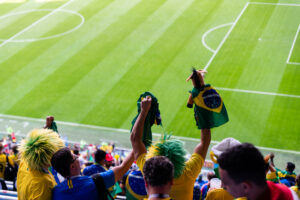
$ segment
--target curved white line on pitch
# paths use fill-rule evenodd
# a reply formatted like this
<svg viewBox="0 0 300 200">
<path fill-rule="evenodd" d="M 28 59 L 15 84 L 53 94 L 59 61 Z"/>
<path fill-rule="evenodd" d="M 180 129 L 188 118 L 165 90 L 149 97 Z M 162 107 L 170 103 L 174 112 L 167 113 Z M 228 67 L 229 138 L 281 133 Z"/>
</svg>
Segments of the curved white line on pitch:
<svg viewBox="0 0 300 200">
<path fill-rule="evenodd" d="M 85 22 L 85 18 L 79 13 L 75 11 L 64 9 L 60 9 L 56 11 L 59 12 L 64 12 L 73 14 L 78 16 L 81 18 L 81 22 L 75 27 L 65 32 L 50 36 L 46 37 L 37 38 L 25 39 L 15 40 L 10 40 L 10 42 L 33 42 L 38 41 L 51 39 L 60 37 L 71 33 L 75 31 L 81 27 L 84 23 Z M 24 14 L 32 12 L 47 11 L 53 11 L 53 9 L 30 9 L 32 10 L 28 10 L 14 13 L 10 13 L 6 15 L 0 16 L 0 20 L 12 16 Z M 8 39 L 1 39 L 0 37 L 0 41 L 5 41 Z"/>
<path fill-rule="evenodd" d="M 207 36 L 207 35 L 216 30 L 224 27 L 229 26 L 235 23 L 226 23 L 228 24 L 223 24 L 210 29 L 206 32 L 203 34 L 202 38 L 202 42 L 205 47 L 210 51 L 213 53 L 217 52 L 216 51 L 216 50 L 213 49 L 206 44 L 205 39 Z"/>
</svg>

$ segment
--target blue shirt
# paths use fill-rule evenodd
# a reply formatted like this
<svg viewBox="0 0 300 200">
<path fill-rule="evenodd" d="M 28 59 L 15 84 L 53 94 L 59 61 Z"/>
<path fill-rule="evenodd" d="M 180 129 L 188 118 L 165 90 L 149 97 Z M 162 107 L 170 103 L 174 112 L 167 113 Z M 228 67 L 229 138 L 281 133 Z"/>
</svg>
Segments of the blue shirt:
<svg viewBox="0 0 300 200">
<path fill-rule="evenodd" d="M 105 172 L 106 170 L 104 167 L 98 164 L 93 164 L 95 165 L 87 166 L 88 167 L 84 168 L 83 173 L 85 176 L 90 176 L 97 173 Z"/>
<path fill-rule="evenodd" d="M 61 183 L 55 186 L 53 190 L 53 200 L 81 200 L 85 199 L 92 200 L 98 200 L 99 198 L 97 189 L 92 178 L 88 176 L 79 176 L 73 178 L 69 180 L 65 180 Z M 115 178 L 114 174 L 112 170 L 107 171 L 99 174 L 103 177 L 104 182 L 107 189 L 115 184 Z"/>
</svg>

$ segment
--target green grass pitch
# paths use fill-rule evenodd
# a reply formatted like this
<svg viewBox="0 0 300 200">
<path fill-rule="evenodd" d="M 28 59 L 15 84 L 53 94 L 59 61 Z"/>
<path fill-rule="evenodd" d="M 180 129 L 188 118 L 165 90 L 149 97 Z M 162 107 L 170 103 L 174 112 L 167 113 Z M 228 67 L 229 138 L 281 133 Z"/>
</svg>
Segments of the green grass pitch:
<svg viewBox="0 0 300 200">
<path fill-rule="evenodd" d="M 300 25 L 300 5 L 298 0 L 258 0 L 254 1 L 236 0 L 102 0 L 45 1 L 40 2 L 25 0 L 20 3 L 0 3 L 0 113 L 4 114 L 42 118 L 48 115 L 54 115 L 57 120 L 110 127 L 127 129 L 131 128 L 131 121 L 137 112 L 136 101 L 142 92 L 151 91 L 159 100 L 164 130 L 180 136 L 199 138 L 199 132 L 196 128 L 192 110 L 185 107 L 192 84 L 184 82 L 193 67 L 207 68 L 206 82 L 218 88 L 228 110 L 230 121 L 224 126 L 213 129 L 213 140 L 221 140 L 226 137 L 233 137 L 243 142 L 247 141 L 260 146 L 300 151 Z M 163 132 L 162 128 L 154 128 L 154 132 Z"/>
</svg>

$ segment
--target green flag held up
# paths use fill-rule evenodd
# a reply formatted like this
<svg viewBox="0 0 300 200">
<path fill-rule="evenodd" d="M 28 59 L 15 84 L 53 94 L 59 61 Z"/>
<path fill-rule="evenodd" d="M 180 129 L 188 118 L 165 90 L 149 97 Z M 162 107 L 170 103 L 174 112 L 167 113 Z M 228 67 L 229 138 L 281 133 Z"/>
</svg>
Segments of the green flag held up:
<svg viewBox="0 0 300 200">
<path fill-rule="evenodd" d="M 160 114 L 158 101 L 156 97 L 151 93 L 150 92 L 146 92 L 142 94 L 141 94 L 137 102 L 138 113 L 136 117 L 134 118 L 132 122 L 132 126 L 131 131 L 133 127 L 135 123 L 135 122 L 141 111 L 141 109 L 140 105 L 142 100 L 148 96 L 149 96 L 152 98 L 151 107 L 148 113 L 145 121 L 142 140 L 146 147 L 148 147 L 151 145 L 152 141 L 152 133 L 151 128 L 153 124 L 160 125 L 161 125 L 161 119 Z"/>
</svg>

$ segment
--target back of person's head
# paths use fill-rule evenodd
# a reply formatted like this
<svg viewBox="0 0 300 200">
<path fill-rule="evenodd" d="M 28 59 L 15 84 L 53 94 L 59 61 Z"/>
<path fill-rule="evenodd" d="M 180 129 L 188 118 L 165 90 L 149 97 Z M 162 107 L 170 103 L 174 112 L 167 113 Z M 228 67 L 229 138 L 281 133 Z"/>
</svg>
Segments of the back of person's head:
<svg viewBox="0 0 300 200">
<path fill-rule="evenodd" d="M 79 156 L 79 150 L 78 149 L 74 149 L 73 152 L 74 154 Z"/>
<path fill-rule="evenodd" d="M 186 157 L 185 159 L 186 152 L 183 147 L 183 143 L 181 141 L 173 139 L 165 138 L 158 142 L 157 142 L 149 147 L 149 152 L 147 155 L 147 159 L 148 159 L 155 156 L 164 156 L 168 158 L 172 163 L 174 167 L 174 178 L 179 178 L 181 175 L 185 167 L 185 163 Z"/>
<path fill-rule="evenodd" d="M 207 177 L 207 178 L 209 181 L 214 178 L 218 178 L 217 177 L 214 172 L 208 172 Z"/>
<path fill-rule="evenodd" d="M 53 154 L 60 149 L 64 147 L 64 143 L 62 139 L 60 138 L 58 134 L 50 129 L 36 129 L 32 131 L 31 131 L 24 140 L 23 139 L 19 148 L 21 159 L 21 161 L 25 161 L 28 165 L 29 168 L 34 170 L 43 171 L 44 168 L 48 168 L 50 165 L 50 161 Z"/>
<path fill-rule="evenodd" d="M 18 154 L 18 146 L 16 145 L 15 144 L 12 148 L 12 150 L 14 154 Z"/>
<path fill-rule="evenodd" d="M 95 153 L 95 161 L 96 163 L 100 163 L 102 161 L 106 158 L 106 152 L 100 149 L 97 149 Z"/>
<path fill-rule="evenodd" d="M 51 159 L 51 163 L 52 167 L 64 177 L 69 177 L 70 175 L 70 164 L 74 162 L 74 156 L 73 158 L 71 151 L 70 152 L 69 148 L 66 147 L 59 150 L 53 155 Z"/>
<path fill-rule="evenodd" d="M 147 160 L 144 165 L 143 170 L 145 181 L 148 185 L 152 187 L 156 187 L 163 186 L 169 183 L 173 180 L 174 172 L 174 167 L 172 163 L 169 159 L 164 156 L 156 156 Z"/>
<path fill-rule="evenodd" d="M 4 149 L 2 142 L 0 142 L 0 153 L 2 153 L 3 147 Z"/>
<path fill-rule="evenodd" d="M 264 159 L 262 155 L 258 149 L 251 144 L 247 143 L 243 143 L 243 144 L 235 146 L 229 149 L 222 153 L 218 159 L 218 162 L 221 169 L 226 171 L 230 177 L 236 184 L 247 181 L 253 182 L 257 185 L 265 185 L 266 183 L 265 168 L 265 164 Z"/>
<path fill-rule="evenodd" d="M 295 168 L 295 164 L 291 162 L 287 162 L 287 165 L 286 170 L 290 172 L 293 172 Z"/>
</svg>

